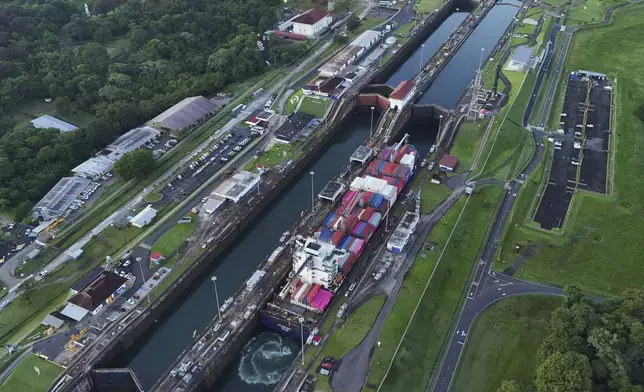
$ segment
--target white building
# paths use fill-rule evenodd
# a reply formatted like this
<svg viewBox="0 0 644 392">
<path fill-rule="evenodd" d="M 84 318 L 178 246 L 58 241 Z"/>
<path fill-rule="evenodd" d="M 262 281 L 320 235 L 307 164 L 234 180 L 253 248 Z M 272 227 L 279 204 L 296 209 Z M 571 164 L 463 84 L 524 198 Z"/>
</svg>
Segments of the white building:
<svg viewBox="0 0 644 392">
<path fill-rule="evenodd" d="M 141 211 L 135 216 L 131 219 L 130 223 L 136 227 L 141 228 L 149 224 L 153 220 L 157 213 L 157 212 L 150 204 Z"/>
<path fill-rule="evenodd" d="M 258 185 L 260 181 L 260 177 L 258 174 L 245 171 L 240 171 L 220 184 L 212 193 L 212 195 L 231 200 L 235 203 L 239 202 L 243 197 Z"/>
<path fill-rule="evenodd" d="M 293 271 L 300 271 L 298 275 L 304 283 L 313 284 L 318 284 L 323 287 L 328 289 L 335 279 L 338 273 L 339 269 L 340 260 L 346 257 L 348 252 L 342 249 L 336 249 L 334 245 L 328 243 L 320 242 L 313 238 L 309 238 L 294 252 L 293 259 Z"/>
<path fill-rule="evenodd" d="M 401 109 L 413 98 L 416 87 L 412 81 L 401 81 L 391 94 L 389 98 L 390 108 L 397 110 Z"/>
<path fill-rule="evenodd" d="M 291 20 L 292 24 L 292 31 L 293 33 L 302 35 L 310 38 L 320 34 L 326 30 L 332 24 L 332 16 L 327 12 L 311 9 L 297 16 Z"/>
</svg>

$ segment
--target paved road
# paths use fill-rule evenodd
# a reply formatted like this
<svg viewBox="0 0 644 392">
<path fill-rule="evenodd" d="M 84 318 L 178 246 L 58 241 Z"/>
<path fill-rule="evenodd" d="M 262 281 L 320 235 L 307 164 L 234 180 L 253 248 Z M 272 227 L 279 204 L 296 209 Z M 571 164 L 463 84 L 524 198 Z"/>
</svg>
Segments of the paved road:
<svg viewBox="0 0 644 392">
<path fill-rule="evenodd" d="M 566 56 L 572 37 L 572 33 L 569 31 L 565 31 L 564 41 L 553 76 L 547 93 L 546 98 L 538 123 L 538 127 L 545 129 L 548 120 L 552 105 L 556 99 L 555 95 L 557 87 L 558 86 L 565 61 Z"/>
<path fill-rule="evenodd" d="M 427 217 L 423 217 L 416 230 L 417 234 L 412 245 L 403 256 L 403 261 L 393 277 L 383 281 L 382 285 L 389 286 L 389 292 L 386 300 L 373 325 L 363 340 L 340 360 L 337 369 L 331 377 L 330 382 L 334 392 L 356 392 L 361 390 L 367 379 L 372 348 L 375 347 L 380 330 L 393 306 L 404 281 L 405 276 L 412 265 L 417 253 L 421 250 L 429 233 L 434 226 L 452 207 L 464 193 L 464 187 L 453 193 Z"/>
<path fill-rule="evenodd" d="M 558 19 L 557 17 L 550 33 L 546 48 L 546 52 L 536 79 L 530 99 L 526 107 L 522 121 L 523 128 L 527 126 L 535 104 L 539 96 L 539 92 L 541 91 L 541 86 L 550 68 L 552 57 L 554 51 L 557 31 L 559 30 Z M 546 101 L 551 100 L 552 97 L 548 97 Z"/>
</svg>

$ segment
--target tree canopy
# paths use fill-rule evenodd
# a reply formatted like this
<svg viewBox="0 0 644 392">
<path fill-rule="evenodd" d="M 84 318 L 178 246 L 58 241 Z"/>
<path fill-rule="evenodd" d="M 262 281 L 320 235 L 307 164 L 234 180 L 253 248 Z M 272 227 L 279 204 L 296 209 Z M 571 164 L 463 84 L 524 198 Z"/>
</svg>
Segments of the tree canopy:
<svg viewBox="0 0 644 392">
<path fill-rule="evenodd" d="M 136 177 L 143 177 L 153 171 L 156 165 L 151 151 L 147 149 L 138 149 L 131 152 L 124 154 L 122 158 L 117 161 L 114 168 L 117 173 L 125 178 L 130 179 Z"/>
<path fill-rule="evenodd" d="M 580 289 L 574 286 L 566 287 L 567 298 L 563 305 L 552 313 L 548 327 L 548 334 L 542 343 L 538 354 L 534 385 L 538 392 L 607 392 L 611 391 L 628 392 L 644 391 L 644 290 L 627 290 L 618 298 L 596 303 L 585 300 Z M 510 381 L 505 381 L 499 392 L 509 392 L 523 389 L 513 389 L 519 385 Z"/>
<path fill-rule="evenodd" d="M 281 2 L 277 0 L 217 0 L 88 0 L 91 18 L 85 15 L 84 7 L 69 0 L 27 1 L 18 0 L 0 5 L 0 203 L 10 206 L 37 201 L 62 175 L 127 130 L 140 124 L 187 96 L 211 94 L 225 85 L 260 73 L 268 65 L 257 47 L 258 35 L 276 21 Z M 74 133 L 60 134 L 56 131 L 18 127 L 15 114 L 35 100 L 41 101 L 50 97 L 60 117 L 81 110 L 94 116 L 95 120 Z M 265 56 L 281 63 L 301 54 L 301 49 L 273 49 Z M 120 54 L 114 47 L 118 44 L 124 48 Z"/>
</svg>

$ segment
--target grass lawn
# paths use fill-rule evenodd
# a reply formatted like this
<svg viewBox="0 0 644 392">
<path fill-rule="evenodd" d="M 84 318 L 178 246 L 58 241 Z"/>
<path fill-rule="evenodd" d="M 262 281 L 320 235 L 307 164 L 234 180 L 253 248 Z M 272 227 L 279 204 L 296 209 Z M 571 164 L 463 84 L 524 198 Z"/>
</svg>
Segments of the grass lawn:
<svg viewBox="0 0 644 392">
<path fill-rule="evenodd" d="M 414 6 L 417 13 L 427 14 L 437 9 L 438 9 L 442 8 L 443 4 L 443 0 L 418 0 Z"/>
<path fill-rule="evenodd" d="M 561 297 L 536 296 L 518 296 L 504 299 L 492 305 L 480 315 L 469 334 L 463 355 L 457 371 L 452 390 L 457 391 L 482 392 L 496 392 L 504 380 L 515 380 L 519 382 L 529 382 L 533 380 L 536 363 L 536 354 L 546 334 L 546 328 L 551 312 L 561 304 Z"/>
<path fill-rule="evenodd" d="M 619 76 L 616 92 L 617 120 L 616 131 L 615 182 L 614 195 L 610 197 L 582 192 L 576 192 L 564 234 L 549 234 L 527 228 L 518 228 L 508 234 L 512 241 L 532 245 L 532 254 L 519 270 L 521 277 L 538 281 L 554 282 L 562 285 L 574 283 L 588 291 L 602 295 L 617 294 L 627 288 L 641 287 L 644 282 L 640 243 L 644 230 L 644 203 L 641 196 L 644 192 L 644 180 L 641 176 L 644 165 L 639 153 L 644 147 L 644 123 L 633 114 L 644 101 L 644 84 L 639 71 L 640 65 L 644 60 L 644 43 L 638 38 L 641 34 L 641 22 L 644 18 L 644 5 L 638 4 L 629 6 L 616 12 L 612 25 L 594 28 L 574 34 L 565 70 L 587 69 Z M 500 256 L 508 265 L 524 254 L 514 254 L 506 247 Z"/>
<path fill-rule="evenodd" d="M 188 239 L 193 232 L 197 222 L 197 216 L 191 213 L 187 215 L 192 218 L 192 222 L 183 224 L 177 223 L 160 238 L 152 247 L 151 252 L 159 252 L 165 257 L 169 257 L 169 255 L 179 248 L 182 243 Z"/>
<path fill-rule="evenodd" d="M 392 359 L 392 366 L 382 386 L 385 391 L 400 391 L 423 390 L 431 380 L 437 364 L 444 338 L 450 333 L 454 314 L 460 303 L 467 281 L 477 260 L 480 246 L 488 229 L 489 223 L 497 206 L 502 189 L 497 187 L 484 187 L 476 190 L 469 200 L 462 198 L 436 226 L 427 239 L 438 244 L 437 249 L 434 253 L 420 251 L 380 334 L 379 339 L 382 343 L 381 348 L 375 348 L 370 367 L 368 383 L 379 386 Z M 418 309 L 395 358 L 393 356 L 417 304 Z M 460 220 L 452 235 L 452 231 L 460 216 Z M 430 277 L 426 292 L 421 296 Z"/>
<path fill-rule="evenodd" d="M 459 160 L 459 164 L 456 170 L 457 173 L 462 173 L 469 170 L 480 144 L 482 138 L 488 126 L 489 120 L 482 120 L 484 121 L 470 122 L 462 122 L 458 130 L 453 146 L 450 151 L 451 155 L 456 156 Z"/>
<path fill-rule="evenodd" d="M 327 109 L 330 105 L 330 101 L 327 99 L 318 99 L 310 97 L 304 97 L 298 111 L 299 112 L 305 113 L 313 115 L 317 118 L 322 118 L 326 112 Z"/>
<path fill-rule="evenodd" d="M 272 167 L 288 159 L 295 159 L 301 154 L 300 147 L 302 143 L 298 141 L 290 145 L 278 143 L 274 145 L 269 151 L 264 152 L 259 156 L 257 160 L 257 164 L 262 164 L 268 167 Z M 252 161 L 252 167 L 255 167 L 255 163 Z"/>
<path fill-rule="evenodd" d="M 382 18 L 369 18 L 367 17 L 361 21 L 360 26 L 354 31 L 347 34 L 349 43 L 351 41 L 367 30 L 373 29 L 386 21 Z"/>
<path fill-rule="evenodd" d="M 43 359 L 32 354 L 27 357 L 20 363 L 0 386 L 0 392 L 39 392 L 47 390 L 51 384 L 64 369 L 60 366 L 52 362 Z"/>
<path fill-rule="evenodd" d="M 524 73 L 504 71 L 512 85 L 509 107 L 507 105 L 496 118 L 495 123 L 487 140 L 475 172 L 480 173 L 482 177 L 492 177 L 505 180 L 512 176 L 520 165 L 519 161 L 530 155 L 523 152 L 523 150 L 532 146 L 529 141 L 532 137 L 527 130 L 523 129 L 521 125 L 526 106 L 529 100 L 536 77 L 533 72 Z M 525 74 L 525 79 L 522 85 L 521 80 Z"/>
<path fill-rule="evenodd" d="M 590 23 L 601 21 L 604 17 L 606 11 L 609 7 L 625 2 L 622 0 L 589 0 L 587 1 L 573 1 L 574 6 L 568 11 L 568 18 L 566 24 L 569 25 L 584 25 Z"/>
<path fill-rule="evenodd" d="M 289 97 L 286 105 L 285 114 L 289 115 L 296 111 L 295 110 L 300 100 L 303 96 L 303 91 L 300 89 L 294 93 Z"/>
<path fill-rule="evenodd" d="M 68 286 L 64 284 L 52 284 L 35 289 L 31 289 L 20 296 L 5 308 L 0 314 L 0 342 L 5 343 L 5 342 L 16 343 L 22 339 L 24 334 L 28 334 L 40 325 L 40 323 L 45 316 L 63 303 L 67 297 Z"/>
<path fill-rule="evenodd" d="M 427 213 L 437 206 L 441 201 L 452 192 L 442 184 L 433 184 L 428 181 L 424 184 L 421 196 L 421 213 Z"/>
<path fill-rule="evenodd" d="M 147 194 L 144 200 L 147 203 L 154 203 L 159 201 L 163 199 L 163 195 L 161 193 L 157 192 L 152 192 L 148 194 Z"/>
<path fill-rule="evenodd" d="M 515 30 L 515 34 L 519 34 L 532 35 L 536 29 L 536 26 L 528 24 L 520 24 Z"/>
<path fill-rule="evenodd" d="M 372 324 L 376 318 L 385 300 L 385 296 L 378 295 L 367 302 L 354 312 L 349 315 L 347 323 L 338 328 L 334 332 L 327 340 L 312 371 L 316 370 L 323 358 L 328 356 L 339 359 L 360 342 L 368 332 Z M 316 385 L 316 389 L 327 391 L 331 391 L 327 377 L 319 376 Z"/>
</svg>

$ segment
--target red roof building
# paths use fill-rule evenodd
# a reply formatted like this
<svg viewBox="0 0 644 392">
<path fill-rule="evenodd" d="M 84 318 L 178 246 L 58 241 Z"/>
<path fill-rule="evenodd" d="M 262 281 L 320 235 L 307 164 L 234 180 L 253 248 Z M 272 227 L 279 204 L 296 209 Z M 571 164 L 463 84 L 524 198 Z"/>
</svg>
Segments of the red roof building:
<svg viewBox="0 0 644 392">
<path fill-rule="evenodd" d="M 150 261 L 157 263 L 163 259 L 163 257 L 161 253 L 159 252 L 153 252 L 150 256 Z"/>
<path fill-rule="evenodd" d="M 329 15 L 330 13 L 314 9 L 311 9 L 299 15 L 291 21 L 295 23 L 299 23 L 309 25 L 313 25 Z"/>
<path fill-rule="evenodd" d="M 439 163 L 440 169 L 441 170 L 450 172 L 454 171 L 458 164 L 458 160 L 456 157 L 449 155 L 445 154 L 441 159 Z"/>
<path fill-rule="evenodd" d="M 389 96 L 390 106 L 393 109 L 401 109 L 411 98 L 415 89 L 415 84 L 411 81 L 401 81 L 398 85 L 394 90 Z"/>
</svg>

